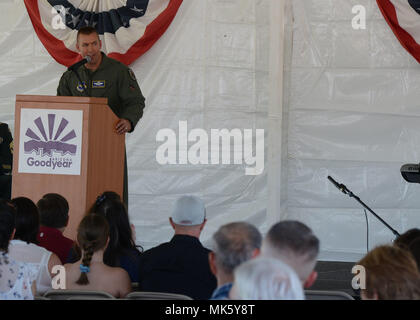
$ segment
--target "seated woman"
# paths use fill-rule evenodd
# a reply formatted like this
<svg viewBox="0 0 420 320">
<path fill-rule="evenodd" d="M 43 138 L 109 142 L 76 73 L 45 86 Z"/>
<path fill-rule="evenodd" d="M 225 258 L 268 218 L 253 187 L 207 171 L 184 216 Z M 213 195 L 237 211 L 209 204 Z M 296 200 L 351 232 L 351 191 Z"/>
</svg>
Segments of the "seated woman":
<svg viewBox="0 0 420 320">
<path fill-rule="evenodd" d="M 36 287 L 35 283 L 39 270 L 38 266 L 16 261 L 9 256 L 8 251 L 9 242 L 15 231 L 15 218 L 16 212 L 13 206 L 4 200 L 0 200 L 0 300 L 31 300 L 34 298 Z"/>
<path fill-rule="evenodd" d="M 120 267 L 127 271 L 132 282 L 138 282 L 139 278 L 139 273 L 140 257 L 141 253 L 135 243 L 134 227 L 130 225 L 129 218 L 126 207 L 117 194 L 113 192 L 105 192 L 98 197 L 96 201 L 90 209 L 88 213 L 96 213 L 106 218 L 110 228 L 110 240 L 107 248 L 104 254 L 104 262 L 109 266 L 116 267 Z M 73 262 L 80 258 L 80 249 L 75 247 L 67 261 Z"/>
<path fill-rule="evenodd" d="M 126 271 L 121 268 L 108 266 L 104 264 L 104 253 L 109 241 L 109 227 L 107 222 L 104 217 L 96 214 L 89 214 L 83 218 L 78 228 L 77 241 L 82 251 L 82 258 L 74 264 L 67 264 L 64 266 L 66 271 L 66 288 L 69 289 L 103 291 L 107 292 L 118 298 L 124 298 L 131 290 L 131 281 Z"/>
<path fill-rule="evenodd" d="M 37 245 L 37 237 L 40 224 L 38 210 L 33 201 L 24 197 L 20 197 L 10 200 L 16 209 L 16 231 L 13 240 L 10 241 L 9 250 L 10 257 L 17 261 L 29 263 L 39 268 L 39 272 L 36 281 L 37 293 L 42 294 L 51 289 L 52 272 L 52 268 L 56 265 L 61 265 L 61 262 L 57 255 Z"/>
<path fill-rule="evenodd" d="M 375 248 L 366 254 L 357 264 L 362 266 L 366 269 L 364 273 L 365 277 L 361 279 L 361 298 L 364 300 L 420 300 L 420 274 L 417 268 L 417 264 L 409 251 L 395 246 L 383 245 Z"/>
</svg>

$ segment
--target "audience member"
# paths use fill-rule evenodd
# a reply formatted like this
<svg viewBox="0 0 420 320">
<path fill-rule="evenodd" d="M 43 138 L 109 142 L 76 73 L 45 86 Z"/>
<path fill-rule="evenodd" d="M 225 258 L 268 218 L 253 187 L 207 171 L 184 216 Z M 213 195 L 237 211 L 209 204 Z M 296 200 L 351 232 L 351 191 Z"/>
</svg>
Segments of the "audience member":
<svg viewBox="0 0 420 320">
<path fill-rule="evenodd" d="M 127 271 L 133 283 L 139 281 L 139 268 L 141 252 L 142 248 L 135 244 L 135 238 L 133 235 L 133 229 L 130 225 L 129 218 L 126 207 L 119 196 L 113 192 L 105 192 L 98 197 L 93 206 L 89 209 L 89 213 L 96 213 L 106 218 L 110 228 L 110 240 L 104 254 L 104 263 L 109 266 L 114 267 L 120 267 Z M 75 253 L 72 251 L 71 256 L 67 262 L 74 262 L 80 258 L 80 249 L 76 248 Z"/>
<path fill-rule="evenodd" d="M 304 288 L 309 288 L 316 281 L 317 273 L 314 269 L 316 264 L 317 258 L 319 251 L 319 240 L 313 233 L 311 229 L 301 222 L 288 220 L 279 222 L 272 226 L 265 238 L 263 242 L 261 250 L 262 256 L 277 258 L 286 263 L 293 268 L 298 275 Z"/>
<path fill-rule="evenodd" d="M 234 272 L 234 283 L 229 297 L 234 300 L 304 300 L 304 292 L 300 281 L 294 270 L 278 259 L 258 257 L 245 262 L 236 268 Z"/>
<path fill-rule="evenodd" d="M 416 262 L 417 266 L 420 272 L 420 237 L 419 237 L 410 242 L 408 249 L 410 251 L 414 258 Z"/>
<path fill-rule="evenodd" d="M 140 277 L 139 286 L 141 290 L 146 291 L 164 292 L 182 294 L 186 295 L 194 299 L 209 299 L 217 284 L 216 279 L 210 270 L 208 258 L 209 250 L 202 245 L 199 239 L 201 233 L 206 223 L 206 217 L 204 204 L 202 200 L 194 196 L 182 196 L 176 201 L 175 206 L 169 221 L 175 233 L 170 242 L 164 243 L 154 248 L 147 250 L 142 254 L 140 266 Z"/>
<path fill-rule="evenodd" d="M 8 255 L 8 248 L 10 240 L 13 236 L 15 231 L 15 222 L 16 210 L 12 205 L 4 200 L 0 200 L 0 300 L 33 300 L 36 290 L 35 281 L 39 271 L 39 267 L 25 263 L 16 261 Z"/>
<path fill-rule="evenodd" d="M 395 239 L 394 244 L 401 248 L 405 249 L 409 249 L 408 248 L 411 242 L 417 238 L 420 238 L 420 229 L 416 228 L 413 228 L 406 231 L 406 232 L 400 235 Z"/>
<path fill-rule="evenodd" d="M 77 241 L 81 248 L 82 252 L 82 258 L 74 264 L 65 264 L 66 276 L 66 289 L 72 289 L 83 290 L 104 291 L 109 293 L 118 298 L 124 298 L 131 290 L 131 282 L 128 274 L 124 269 L 117 267 L 111 267 L 104 264 L 104 252 L 109 240 L 109 227 L 105 218 L 97 214 L 89 214 L 82 219 L 78 228 Z"/>
<path fill-rule="evenodd" d="M 242 263 L 250 259 L 255 258 L 259 254 L 262 241 L 262 236 L 256 227 L 246 222 L 233 222 L 220 227 L 218 231 L 213 236 L 213 252 L 209 252 L 209 262 L 211 271 L 216 277 L 218 286 L 212 295 L 211 299 L 217 300 L 228 299 L 230 290 L 233 282 L 233 270 Z"/>
<path fill-rule="evenodd" d="M 383 245 L 372 250 L 363 258 L 357 264 L 365 267 L 365 290 L 362 282 L 361 297 L 364 301 L 370 299 L 377 300 L 420 300 L 420 282 L 419 284 L 420 275 L 415 261 L 409 252 L 396 246 Z"/>
<path fill-rule="evenodd" d="M 9 128 L 7 124 L 0 122 L 0 199 L 5 199 L 10 200 L 11 196 L 12 175 L 13 151 L 13 139 Z"/>
<path fill-rule="evenodd" d="M 64 236 L 63 233 L 69 221 L 69 206 L 67 200 L 61 195 L 53 193 L 49 193 L 44 195 L 38 202 L 37 205 L 40 217 L 40 224 L 41 224 L 37 239 L 39 245 L 56 254 L 60 259 L 63 264 L 66 262 L 70 251 L 73 245 L 73 240 L 70 239 Z"/>
<path fill-rule="evenodd" d="M 408 230 L 404 233 L 397 237 L 398 238 L 394 241 L 394 245 L 398 246 L 400 248 L 410 251 L 414 258 L 417 264 L 419 271 L 420 269 L 420 229 L 416 228 L 413 228 Z"/>
<path fill-rule="evenodd" d="M 36 281 L 37 292 L 41 295 L 51 288 L 51 279 L 53 266 L 62 264 L 58 256 L 42 247 L 38 246 L 36 240 L 39 229 L 39 214 L 36 206 L 30 199 L 23 197 L 19 197 L 11 200 L 11 203 L 16 207 L 16 231 L 13 240 L 10 241 L 9 248 L 9 256 L 17 261 L 30 263 L 39 267 L 39 272 Z"/>
</svg>

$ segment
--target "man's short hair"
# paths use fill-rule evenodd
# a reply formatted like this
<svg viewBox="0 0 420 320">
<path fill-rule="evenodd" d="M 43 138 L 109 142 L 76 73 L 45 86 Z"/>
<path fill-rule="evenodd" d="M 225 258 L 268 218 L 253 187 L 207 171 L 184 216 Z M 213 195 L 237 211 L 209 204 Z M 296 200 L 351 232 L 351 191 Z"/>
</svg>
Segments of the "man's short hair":
<svg viewBox="0 0 420 320">
<path fill-rule="evenodd" d="M 292 266 L 298 274 L 302 281 L 305 281 L 314 268 L 319 251 L 319 240 L 313 233 L 311 229 L 304 224 L 298 221 L 286 220 L 277 223 L 271 227 L 265 239 L 262 249 L 262 255 L 278 258 Z"/>
<path fill-rule="evenodd" d="M 99 34 L 97 30 L 93 27 L 89 26 L 85 26 L 85 27 L 80 28 L 77 33 L 77 42 L 79 38 L 79 35 L 83 34 L 84 35 L 89 35 L 93 33 L 96 33 L 99 40 Z"/>
<path fill-rule="evenodd" d="M 41 225 L 52 228 L 62 228 L 67 226 L 68 218 L 69 206 L 67 200 L 62 196 L 58 194 L 54 193 L 50 193 L 44 195 L 37 203 L 37 205 L 40 217 L 40 221 Z"/>
<path fill-rule="evenodd" d="M 227 273 L 231 274 L 236 267 L 242 263 L 252 258 L 255 249 L 260 249 L 262 241 L 262 236 L 256 227 L 251 224 L 244 222 L 233 222 L 220 227 L 218 231 L 213 236 L 213 252 L 214 252 L 217 265 Z"/>
</svg>

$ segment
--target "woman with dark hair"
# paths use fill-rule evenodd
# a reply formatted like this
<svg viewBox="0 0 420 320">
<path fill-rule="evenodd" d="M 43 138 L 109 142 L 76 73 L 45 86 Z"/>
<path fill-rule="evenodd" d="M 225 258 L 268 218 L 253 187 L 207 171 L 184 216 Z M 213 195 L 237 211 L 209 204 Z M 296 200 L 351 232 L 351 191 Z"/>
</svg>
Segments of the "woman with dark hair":
<svg viewBox="0 0 420 320">
<path fill-rule="evenodd" d="M 13 240 L 10 241 L 9 250 L 10 257 L 17 261 L 29 263 L 38 266 L 39 272 L 36 281 L 37 292 L 42 294 L 51 289 L 51 285 L 52 269 L 56 265 L 61 265 L 61 262 L 57 255 L 37 245 L 37 236 L 39 229 L 39 216 L 37 207 L 32 200 L 24 197 L 19 197 L 11 200 L 11 202 L 16 209 L 16 231 Z"/>
<path fill-rule="evenodd" d="M 82 219 L 78 228 L 77 240 L 81 248 L 82 255 L 80 260 L 73 264 L 65 264 L 66 276 L 66 288 L 70 289 L 104 291 L 109 293 L 118 298 L 124 298 L 131 290 L 131 281 L 126 271 L 121 268 L 108 266 L 104 264 L 104 253 L 109 242 L 109 226 L 106 220 L 103 216 L 96 214 L 89 214 Z"/>
<path fill-rule="evenodd" d="M 408 230 L 407 231 L 400 235 L 396 238 L 393 244 L 403 249 L 408 249 L 410 245 L 410 243 L 416 239 L 416 238 L 420 238 L 420 229 L 417 228 L 413 228 Z"/>
<path fill-rule="evenodd" d="M 35 281 L 39 271 L 39 267 L 29 264 L 16 261 L 9 256 L 8 250 L 10 239 L 12 238 L 15 231 L 15 222 L 16 210 L 11 204 L 4 200 L 0 200 L 0 300 L 33 300 L 36 290 Z"/>
<path fill-rule="evenodd" d="M 138 282 L 139 278 L 139 273 L 140 257 L 142 248 L 135 244 L 132 225 L 130 225 L 129 218 L 125 204 L 121 200 L 118 194 L 109 191 L 101 194 L 93 205 L 89 210 L 88 214 L 96 213 L 106 218 L 110 228 L 110 240 L 104 254 L 104 263 L 113 267 L 120 267 L 126 270 L 130 276 L 131 282 Z M 74 262 L 80 255 L 80 249 L 76 249 L 76 255 L 74 255 L 67 261 Z"/>
</svg>

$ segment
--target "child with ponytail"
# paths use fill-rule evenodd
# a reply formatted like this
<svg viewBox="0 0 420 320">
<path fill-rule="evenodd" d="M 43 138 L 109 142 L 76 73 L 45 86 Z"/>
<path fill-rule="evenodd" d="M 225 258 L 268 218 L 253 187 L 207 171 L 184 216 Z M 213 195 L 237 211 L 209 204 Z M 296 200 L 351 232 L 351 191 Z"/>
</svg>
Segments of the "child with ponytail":
<svg viewBox="0 0 420 320">
<path fill-rule="evenodd" d="M 104 264 L 103 259 L 104 252 L 109 242 L 109 227 L 105 218 L 97 214 L 89 214 L 83 218 L 78 229 L 77 240 L 78 244 L 82 251 L 82 256 L 80 260 L 73 264 L 65 264 L 66 274 L 66 289 L 105 291 L 111 294 L 117 298 L 124 298 L 131 290 L 131 282 L 127 273 L 124 269 L 116 267 L 110 267 Z"/>
</svg>

